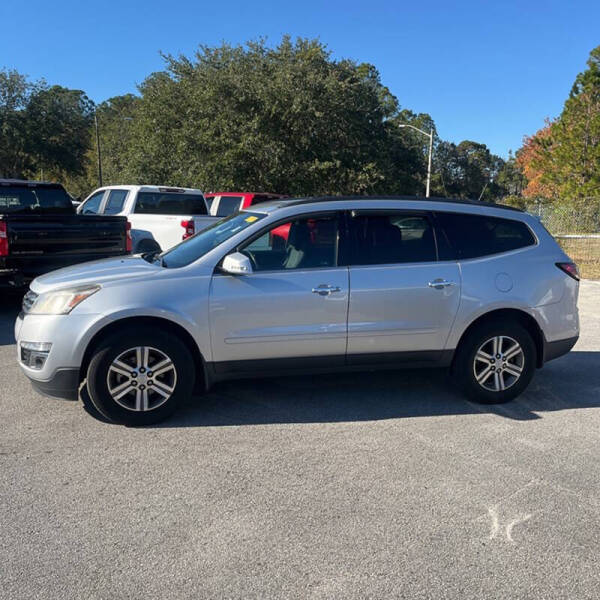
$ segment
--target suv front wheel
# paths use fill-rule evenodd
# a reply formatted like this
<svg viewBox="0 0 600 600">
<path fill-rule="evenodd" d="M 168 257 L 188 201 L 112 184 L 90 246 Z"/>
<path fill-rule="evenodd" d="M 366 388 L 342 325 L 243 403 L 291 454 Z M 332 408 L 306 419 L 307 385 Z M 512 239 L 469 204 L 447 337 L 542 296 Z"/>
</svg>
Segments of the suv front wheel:
<svg viewBox="0 0 600 600">
<path fill-rule="evenodd" d="M 174 412 L 180 404 L 191 396 L 194 383 L 194 363 L 186 346 L 177 338 L 162 331 L 145 327 L 120 332 L 106 338 L 94 352 L 87 371 L 87 387 L 92 404 L 104 417 L 113 422 L 135 426 L 152 424 L 164 420 Z"/>
<path fill-rule="evenodd" d="M 459 345 L 453 367 L 453 375 L 459 386 L 470 399 L 480 403 L 491 404 L 508 402 L 522 393 L 529 384 L 535 372 L 536 358 L 536 348 L 531 336 L 527 330 L 518 323 L 512 322 L 493 321 L 479 325 L 465 336 Z"/>
</svg>

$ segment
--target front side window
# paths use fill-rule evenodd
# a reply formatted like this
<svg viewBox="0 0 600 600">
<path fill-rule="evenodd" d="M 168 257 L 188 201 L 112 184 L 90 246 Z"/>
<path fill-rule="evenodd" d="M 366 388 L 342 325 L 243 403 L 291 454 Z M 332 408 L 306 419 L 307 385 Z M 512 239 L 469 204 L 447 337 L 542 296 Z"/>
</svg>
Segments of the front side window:
<svg viewBox="0 0 600 600">
<path fill-rule="evenodd" d="M 86 201 L 84 203 L 80 211 L 83 214 L 98 214 L 103 197 L 105 192 L 101 191 L 94 194 Z"/>
<path fill-rule="evenodd" d="M 231 214 L 240 210 L 241 203 L 244 197 L 240 196 L 233 196 L 221 195 L 217 209 L 217 216 L 227 216 Z"/>
<path fill-rule="evenodd" d="M 115 215 L 122 212 L 127 194 L 128 192 L 125 190 L 110 190 L 108 198 L 104 210 L 104 214 L 111 215 Z"/>
<path fill-rule="evenodd" d="M 436 214 L 436 218 L 439 224 L 444 241 L 448 248 L 444 253 L 449 255 L 441 258 L 460 260 L 507 252 L 536 244 L 535 238 L 525 223 L 515 220 L 489 216 L 459 213 L 447 213 L 441 212 Z"/>
<path fill-rule="evenodd" d="M 436 245 L 432 225 L 426 216 L 402 212 L 378 213 L 353 214 L 349 220 L 350 227 L 349 260 L 351 265 L 377 265 L 436 261 Z"/>
<path fill-rule="evenodd" d="M 206 204 L 202 195 L 191 194 L 172 192 L 139 192 L 136 201 L 134 212 L 138 214 L 179 215 L 185 215 L 194 216 L 207 214 Z"/>
<path fill-rule="evenodd" d="M 304 217 L 293 220 L 287 223 L 281 223 L 269 230 L 239 250 L 250 259 L 254 271 L 306 269 L 334 267 L 337 263 L 337 252 L 338 228 L 336 216 L 326 216 Z"/>
</svg>

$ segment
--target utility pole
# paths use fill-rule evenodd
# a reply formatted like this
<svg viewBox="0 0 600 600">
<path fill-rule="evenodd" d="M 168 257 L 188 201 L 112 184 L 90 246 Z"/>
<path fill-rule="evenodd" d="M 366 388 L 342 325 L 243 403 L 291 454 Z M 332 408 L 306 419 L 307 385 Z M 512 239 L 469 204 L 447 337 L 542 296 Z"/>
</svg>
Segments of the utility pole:
<svg viewBox="0 0 600 600">
<path fill-rule="evenodd" d="M 99 187 L 102 187 L 102 174 L 101 153 L 98 122 L 96 111 L 94 115 L 95 128 L 97 148 L 98 172 L 98 177 Z"/>
<path fill-rule="evenodd" d="M 426 191 L 426 197 L 428 198 L 430 195 L 431 172 L 432 166 L 433 139 L 433 128 L 431 128 L 429 136 L 430 137 L 429 144 L 428 168 L 427 174 Z"/>
<path fill-rule="evenodd" d="M 397 127 L 402 128 L 409 127 L 419 132 L 429 138 L 428 168 L 427 173 L 426 188 L 426 192 L 425 197 L 430 197 L 430 191 L 431 175 L 432 163 L 433 141 L 433 137 L 434 131 L 432 127 L 429 133 L 409 124 L 401 124 Z"/>
</svg>

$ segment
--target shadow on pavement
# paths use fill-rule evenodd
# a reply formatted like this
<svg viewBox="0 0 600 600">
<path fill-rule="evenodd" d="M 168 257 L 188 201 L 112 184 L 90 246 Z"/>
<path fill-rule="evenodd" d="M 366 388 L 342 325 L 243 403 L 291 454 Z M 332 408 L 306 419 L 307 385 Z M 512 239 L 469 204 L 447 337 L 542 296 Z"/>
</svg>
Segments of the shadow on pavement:
<svg viewBox="0 0 600 600">
<path fill-rule="evenodd" d="M 15 343 L 14 334 L 14 323 L 21 308 L 21 303 L 24 292 L 8 289 L 0 289 L 0 346 L 10 345 Z"/>
<path fill-rule="evenodd" d="M 538 370 L 529 389 L 518 400 L 502 405 L 480 405 L 465 400 L 453 387 L 445 370 L 426 370 L 358 373 L 236 381 L 218 384 L 206 396 L 198 397 L 159 427 L 184 427 L 300 423 L 327 423 L 483 413 L 491 413 L 510 419 L 523 421 L 542 418 L 544 412 L 579 408 L 600 407 L 600 352 L 573 352 L 548 364 L 542 370 Z"/>
</svg>

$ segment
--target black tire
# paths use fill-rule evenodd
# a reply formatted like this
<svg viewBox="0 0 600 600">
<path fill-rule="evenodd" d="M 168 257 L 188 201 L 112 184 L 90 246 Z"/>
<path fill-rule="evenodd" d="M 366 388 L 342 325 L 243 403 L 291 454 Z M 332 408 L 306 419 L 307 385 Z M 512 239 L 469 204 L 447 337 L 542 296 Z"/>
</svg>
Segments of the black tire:
<svg viewBox="0 0 600 600">
<path fill-rule="evenodd" d="M 109 336 L 95 349 L 87 370 L 87 388 L 91 402 L 101 415 L 112 422 L 132 426 L 142 426 L 160 422 L 172 415 L 182 402 L 187 401 L 190 397 L 194 386 L 195 374 L 194 362 L 185 344 L 176 337 L 160 330 L 145 327 L 129 328 Z M 150 387 L 151 383 L 146 382 L 146 398 L 156 399 L 148 401 L 148 410 L 135 410 L 136 390 L 132 389 L 118 404 L 109 391 L 109 371 L 114 360 L 131 349 L 142 347 L 152 348 L 149 360 L 160 352 L 170 359 L 174 368 L 174 374 L 169 372 L 173 389 L 169 397 L 165 400 L 155 391 L 156 383 L 154 389 Z M 141 389 L 138 378 L 132 385 L 137 385 L 136 389 Z M 153 402 L 158 405 L 154 408 L 150 406 Z M 124 407 L 123 404 L 129 404 L 130 408 Z M 151 372 L 150 366 L 145 370 Z"/>
<path fill-rule="evenodd" d="M 135 250 L 133 254 L 157 253 L 161 253 L 161 248 L 159 244 L 153 240 L 147 239 L 142 239 L 137 245 Z"/>
<path fill-rule="evenodd" d="M 533 377 L 536 368 L 537 354 L 534 342 L 528 331 L 517 322 L 498 320 L 483 323 L 472 330 L 467 335 L 460 343 L 453 363 L 452 374 L 457 385 L 469 399 L 482 404 L 498 404 L 510 401 L 520 395 L 527 387 Z M 516 366 L 521 369 L 519 377 L 512 381 L 515 376 L 506 371 L 506 363 L 503 358 L 497 359 L 495 355 L 488 366 L 481 358 L 476 362 L 476 355 L 480 349 L 487 341 L 499 336 L 510 338 L 519 344 L 522 351 L 522 364 Z M 478 382 L 476 372 L 482 377 L 488 376 L 486 382 L 488 386 L 500 385 L 494 383 L 494 374 L 498 369 L 499 365 L 505 370 L 497 376 L 510 385 L 506 389 L 495 391 L 488 389 Z M 516 370 L 511 365 L 512 360 L 521 361 L 520 357 L 508 361 L 510 371 Z M 483 372 L 489 367 L 491 373 Z M 489 355 L 489 346 L 485 346 Z M 505 345 L 510 340 L 504 340 Z"/>
</svg>

